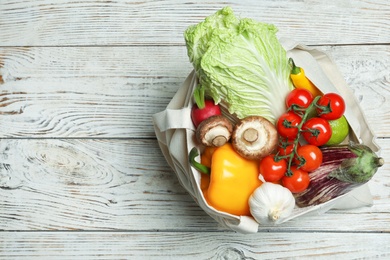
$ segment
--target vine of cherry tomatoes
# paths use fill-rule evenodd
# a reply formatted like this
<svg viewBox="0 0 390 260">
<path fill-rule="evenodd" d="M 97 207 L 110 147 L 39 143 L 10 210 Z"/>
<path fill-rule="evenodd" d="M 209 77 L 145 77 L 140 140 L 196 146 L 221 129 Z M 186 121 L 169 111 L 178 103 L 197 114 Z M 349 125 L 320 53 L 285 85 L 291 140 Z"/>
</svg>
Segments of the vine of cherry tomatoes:
<svg viewBox="0 0 390 260">
<path fill-rule="evenodd" d="M 280 183 L 294 193 L 298 193 L 304 191 L 309 185 L 310 181 L 309 172 L 313 171 L 319 168 L 322 162 L 322 153 L 319 147 L 326 144 L 332 136 L 332 130 L 328 120 L 335 120 L 343 116 L 345 109 L 345 103 L 342 97 L 335 93 L 327 93 L 321 96 L 313 97 L 311 93 L 305 89 L 293 89 L 287 96 L 285 100 L 287 111 L 278 118 L 276 125 L 280 138 L 279 145 L 277 153 L 269 155 L 261 160 L 259 166 L 259 171 L 265 181 Z M 303 137 L 304 142 L 300 143 Z"/>
</svg>

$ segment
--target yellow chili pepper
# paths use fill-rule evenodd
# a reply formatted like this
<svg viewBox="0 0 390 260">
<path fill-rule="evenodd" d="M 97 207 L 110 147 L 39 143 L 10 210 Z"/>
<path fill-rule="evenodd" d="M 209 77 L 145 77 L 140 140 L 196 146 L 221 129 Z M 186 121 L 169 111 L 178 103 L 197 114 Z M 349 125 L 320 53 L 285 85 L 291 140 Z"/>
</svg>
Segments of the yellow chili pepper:
<svg viewBox="0 0 390 260">
<path fill-rule="evenodd" d="M 299 88 L 308 90 L 313 96 L 313 98 L 317 96 L 322 96 L 322 93 L 306 76 L 303 68 L 296 66 L 292 58 L 290 58 L 289 61 L 292 67 L 290 77 L 292 81 L 295 88 Z"/>
<path fill-rule="evenodd" d="M 235 151 L 230 143 L 226 143 L 226 144 L 218 148 L 212 153 L 211 164 L 210 182 L 207 188 L 202 183 L 204 195 L 208 204 L 218 210 L 235 215 L 243 215 L 250 216 L 250 211 L 248 201 L 250 196 L 256 188 L 262 184 L 258 177 L 258 161 L 254 160 L 249 160 L 242 157 Z M 198 168 L 191 159 L 196 158 L 190 154 L 190 160 L 193 166 L 202 172 L 204 172 L 204 170 Z M 198 166 L 200 165 L 195 162 Z"/>
</svg>

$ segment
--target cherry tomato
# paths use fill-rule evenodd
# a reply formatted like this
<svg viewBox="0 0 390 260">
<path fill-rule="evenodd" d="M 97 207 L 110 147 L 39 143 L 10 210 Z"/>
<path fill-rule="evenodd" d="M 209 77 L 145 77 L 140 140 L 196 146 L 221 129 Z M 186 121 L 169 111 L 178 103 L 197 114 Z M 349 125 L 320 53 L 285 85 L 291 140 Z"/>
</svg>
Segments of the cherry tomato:
<svg viewBox="0 0 390 260">
<path fill-rule="evenodd" d="M 331 138 L 332 132 L 331 127 L 327 120 L 317 117 L 315 117 L 308 120 L 303 124 L 302 129 L 303 130 L 302 134 L 304 138 L 308 143 L 316 146 L 320 146 L 326 144 L 329 140 Z"/>
<path fill-rule="evenodd" d="M 221 115 L 221 111 L 219 105 L 214 104 L 214 101 L 210 100 L 205 100 L 205 107 L 201 109 L 195 104 L 197 103 L 194 104 L 191 110 L 191 117 L 192 121 L 196 128 L 203 120 L 204 120 L 212 116 L 217 115 Z"/>
<path fill-rule="evenodd" d="M 297 155 L 294 159 L 295 164 L 297 164 L 299 168 L 305 171 L 310 172 L 316 169 L 321 165 L 323 157 L 322 152 L 317 146 L 313 145 L 303 145 L 297 149 Z"/>
<path fill-rule="evenodd" d="M 296 140 L 288 140 L 289 139 L 279 142 L 277 151 L 280 156 L 286 156 L 292 153 L 294 148 L 294 141 Z M 297 147 L 301 146 L 300 145 L 299 142 Z"/>
<path fill-rule="evenodd" d="M 321 106 L 323 107 L 317 108 L 317 112 L 321 118 L 323 118 L 327 120 L 335 120 L 339 118 L 344 114 L 346 105 L 344 99 L 339 95 L 335 93 L 328 93 L 324 95 L 318 100 L 317 105 Z"/>
<path fill-rule="evenodd" d="M 291 166 L 290 169 L 293 175 L 289 176 L 284 176 L 282 179 L 282 185 L 287 188 L 293 193 L 298 193 L 303 191 L 309 186 L 310 182 L 310 178 L 308 172 L 305 171 L 296 167 L 297 166 Z"/>
<path fill-rule="evenodd" d="M 278 181 L 285 175 L 287 168 L 287 163 L 285 159 L 275 160 L 275 156 L 276 155 L 272 154 L 265 157 L 260 161 L 259 168 L 259 172 L 263 177 L 265 181 L 269 182 L 273 182 Z"/>
<path fill-rule="evenodd" d="M 302 108 L 306 108 L 311 104 L 313 100 L 313 96 L 308 90 L 304 89 L 300 89 L 296 88 L 289 93 L 286 98 L 286 104 L 287 108 L 291 107 L 294 104 Z"/>
<path fill-rule="evenodd" d="M 276 126 L 277 126 L 277 130 L 280 136 L 290 139 L 294 139 L 297 135 L 298 134 L 298 130 L 297 126 L 301 123 L 302 118 L 293 112 L 289 111 L 281 115 L 278 120 Z"/>
</svg>

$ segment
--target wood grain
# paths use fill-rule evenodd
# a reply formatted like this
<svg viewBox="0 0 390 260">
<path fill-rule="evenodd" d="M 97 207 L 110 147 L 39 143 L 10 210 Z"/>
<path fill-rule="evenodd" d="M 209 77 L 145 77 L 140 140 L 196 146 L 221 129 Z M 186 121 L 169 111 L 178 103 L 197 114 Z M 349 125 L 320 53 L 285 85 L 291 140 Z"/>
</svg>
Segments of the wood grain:
<svg viewBox="0 0 390 260">
<path fill-rule="evenodd" d="M 127 230 L 131 231 L 154 230 L 201 231 L 220 230 L 216 222 L 206 215 L 196 204 L 180 185 L 172 170 L 164 162 L 159 148 L 154 140 L 78 139 L 8 139 L 0 141 L 0 163 L 0 195 L 2 203 L 0 209 L 0 230 Z M 300 218 L 278 226 L 262 226 L 260 230 L 278 232 L 308 230 L 313 232 L 324 231 L 335 231 L 390 232 L 390 227 L 385 224 L 390 222 L 390 193 L 388 189 L 390 182 L 390 140 L 384 138 L 382 155 L 387 161 L 370 182 L 370 186 L 374 199 L 374 206 L 352 210 L 335 210 L 325 215 Z"/>
<path fill-rule="evenodd" d="M 305 259 L 328 259 L 338 257 L 345 259 L 372 259 L 376 258 L 383 259 L 390 257 L 390 234 L 352 233 L 266 233 L 251 235 L 244 235 L 227 233 L 203 232 L 194 233 L 184 232 L 128 232 L 124 233 L 118 232 L 91 232 L 87 233 L 75 232 L 22 232 L 12 233 L 4 232 L 4 236 L 0 237 L 0 242 L 2 246 L 3 258 L 0 254 L 0 259 L 8 259 L 3 256 L 21 259 L 39 259 L 43 255 L 47 258 L 59 257 L 63 259 L 187 259 L 288 259 L 294 258 Z"/>
<path fill-rule="evenodd" d="M 118 138 L 129 137 L 154 137 L 151 118 L 152 114 L 162 111 L 181 84 L 177 79 L 168 78 L 160 79 L 149 79 L 115 78 L 113 79 L 41 79 L 18 81 L 8 84 L 4 84 L 3 91 L 0 95 L 0 129 L 2 137 L 114 137 Z"/>
<path fill-rule="evenodd" d="M 192 69 L 184 46 L 148 47 L 66 47 L 0 48 L 0 73 L 3 79 L 0 95 L 0 137 L 135 137 L 139 138 L 154 137 L 154 131 L 151 124 L 151 114 L 164 110 L 169 101 Z M 371 125 L 375 125 L 374 132 L 378 137 L 389 137 L 390 120 L 388 116 L 390 112 L 389 91 L 390 66 L 389 61 L 390 45 L 361 46 L 318 47 L 331 55 L 358 99 Z"/>
<path fill-rule="evenodd" d="M 212 2 L 206 0 L 191 2 L 169 0 L 165 1 L 101 1 L 97 0 L 79 2 L 63 0 L 54 2 L 47 0 L 41 1 L 5 0 L 0 7 L 0 29 L 2 33 L 1 45 L 6 46 L 111 45 L 172 45 L 183 44 L 182 34 L 187 27 L 201 21 L 207 16 L 227 5 L 231 6 L 239 16 L 252 18 L 261 21 L 274 24 L 280 28 L 280 35 L 293 38 L 311 44 L 338 44 L 385 43 L 389 41 L 388 34 L 390 29 L 389 18 L 389 2 L 385 0 L 341 1 L 254 1 L 249 0 Z"/>
<path fill-rule="evenodd" d="M 384 0 L 364 0 L 296 1 L 292 0 L 236 1 L 190 1 L 164 0 L 160 1 L 98 0 L 71 1 L 67 0 L 1 0 L 0 8 L 0 259 L 281 259 L 342 259 L 371 258 L 386 259 L 390 258 L 390 123 L 389 119 L 390 45 L 390 3 Z M 291 38 L 330 53 L 361 105 L 382 149 L 381 154 L 386 162 L 369 183 L 374 202 L 374 206 L 348 210 L 331 210 L 325 214 L 301 217 L 278 226 L 261 226 L 257 235 L 242 235 L 223 229 L 200 208 L 180 185 L 175 175 L 166 163 L 155 139 L 151 119 L 153 114 L 164 109 L 192 68 L 188 60 L 183 38 L 184 29 L 229 4 L 238 15 L 274 24 L 279 28 L 279 36 Z"/>
</svg>

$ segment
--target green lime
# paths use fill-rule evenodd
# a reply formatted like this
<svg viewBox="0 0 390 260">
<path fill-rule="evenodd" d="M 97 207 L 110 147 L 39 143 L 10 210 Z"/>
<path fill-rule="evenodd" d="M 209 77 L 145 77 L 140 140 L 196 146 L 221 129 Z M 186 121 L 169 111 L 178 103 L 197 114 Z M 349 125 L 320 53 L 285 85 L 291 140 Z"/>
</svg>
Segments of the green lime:
<svg viewBox="0 0 390 260">
<path fill-rule="evenodd" d="M 344 139 L 348 136 L 349 132 L 349 126 L 347 121 L 344 115 L 338 119 L 334 120 L 330 120 L 328 121 L 330 125 L 332 130 L 332 134 L 330 140 L 325 144 L 328 145 L 335 145 L 339 144 L 344 141 Z"/>
</svg>

